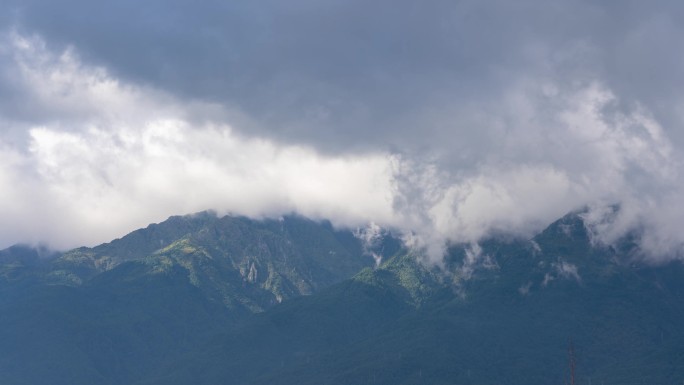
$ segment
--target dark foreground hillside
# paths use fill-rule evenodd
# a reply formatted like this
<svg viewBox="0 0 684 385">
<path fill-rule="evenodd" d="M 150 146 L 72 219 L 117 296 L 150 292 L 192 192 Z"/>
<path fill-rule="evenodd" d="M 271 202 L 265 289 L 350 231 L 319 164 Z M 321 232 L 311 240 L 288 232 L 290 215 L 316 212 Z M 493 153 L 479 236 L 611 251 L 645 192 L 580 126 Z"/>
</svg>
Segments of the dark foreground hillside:
<svg viewBox="0 0 684 385">
<path fill-rule="evenodd" d="M 148 376 L 160 367 L 211 340 L 216 334 L 229 330 L 238 320 L 300 295 L 309 295 L 352 276 L 362 269 L 376 264 L 369 252 L 392 253 L 399 248 L 399 242 L 387 234 L 378 234 L 373 251 L 349 231 L 337 231 L 327 222 L 315 222 L 298 216 L 289 216 L 276 220 L 256 221 L 240 217 L 219 217 L 210 213 L 172 218 L 97 247 L 76 249 L 50 258 L 26 247 L 14 247 L 0 252 L 0 384 L 129 384 Z"/>
<path fill-rule="evenodd" d="M 490 240 L 477 245 L 452 245 L 442 270 L 418 263 L 416 255 L 401 249 L 389 234 L 374 246 L 385 253 L 384 263 L 375 269 L 355 236 L 298 217 L 263 223 L 240 219 L 204 218 L 216 234 L 202 239 L 206 225 L 189 225 L 188 233 L 152 252 L 125 254 L 125 247 L 111 246 L 72 252 L 46 267 L 35 263 L 20 268 L 16 259 L 4 266 L 0 320 L 0 383 L 27 384 L 514 384 L 563 384 L 568 374 L 568 345 L 574 344 L 577 384 L 681 384 L 684 377 L 684 269 L 679 261 L 662 266 L 646 266 L 631 259 L 629 244 L 619 250 L 592 245 L 580 215 L 567 215 L 531 240 Z M 136 235 L 134 246 L 167 239 L 161 223 L 157 232 Z M 106 257 L 114 261 L 112 269 L 97 270 L 97 261 Z M 280 276 L 280 287 L 259 273 L 265 269 Z M 215 235 L 230 227 L 232 236 Z M 278 247 L 291 247 L 292 252 L 278 253 Z M 254 253 L 256 273 L 251 273 Z"/>
</svg>

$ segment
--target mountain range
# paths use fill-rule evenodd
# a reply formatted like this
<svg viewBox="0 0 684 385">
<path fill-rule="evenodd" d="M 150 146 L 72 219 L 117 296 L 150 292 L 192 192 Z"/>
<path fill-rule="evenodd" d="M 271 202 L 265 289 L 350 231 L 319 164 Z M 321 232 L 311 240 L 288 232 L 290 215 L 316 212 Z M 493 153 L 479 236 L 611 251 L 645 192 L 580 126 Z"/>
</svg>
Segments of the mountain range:
<svg viewBox="0 0 684 385">
<path fill-rule="evenodd" d="M 394 231 L 372 227 L 354 230 L 336 229 L 328 221 L 315 221 L 295 215 L 259 220 L 205 212 L 186 216 L 175 216 L 99 246 L 54 253 L 44 248 L 16 246 L 0 251 L 0 383 L 15 384 L 519 384 L 561 384 L 568 381 L 570 352 L 575 363 L 576 384 L 681 384 L 684 376 L 684 268 L 678 260 L 654 265 L 635 257 L 634 245 L 625 239 L 618 247 L 595 243 L 580 213 L 570 213 L 530 239 L 495 237 L 473 244 L 450 244 L 441 266 L 428 263 L 419 251 L 406 248 Z"/>
</svg>

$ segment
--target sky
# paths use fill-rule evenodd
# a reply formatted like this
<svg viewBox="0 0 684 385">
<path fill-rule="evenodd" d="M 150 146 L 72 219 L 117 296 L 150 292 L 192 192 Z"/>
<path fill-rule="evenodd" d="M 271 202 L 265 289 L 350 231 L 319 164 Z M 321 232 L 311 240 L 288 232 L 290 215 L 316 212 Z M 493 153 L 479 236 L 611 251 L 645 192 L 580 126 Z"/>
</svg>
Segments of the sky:
<svg viewBox="0 0 684 385">
<path fill-rule="evenodd" d="M 681 176 L 684 144 L 684 5 L 677 1 L 487 0 L 389 0 L 138 1 L 96 2 L 81 0 L 3 0 L 0 4 L 0 249 L 16 243 L 43 243 L 59 249 L 100 244 L 170 216 L 210 209 L 223 214 L 272 217 L 294 212 L 316 219 L 327 218 L 340 228 L 376 224 L 402 230 L 435 261 L 440 258 L 446 242 L 476 242 L 495 233 L 529 237 L 569 211 L 582 210 L 595 241 L 610 244 L 629 234 L 636 236 L 646 257 L 656 262 L 684 256 L 684 180 Z"/>
</svg>

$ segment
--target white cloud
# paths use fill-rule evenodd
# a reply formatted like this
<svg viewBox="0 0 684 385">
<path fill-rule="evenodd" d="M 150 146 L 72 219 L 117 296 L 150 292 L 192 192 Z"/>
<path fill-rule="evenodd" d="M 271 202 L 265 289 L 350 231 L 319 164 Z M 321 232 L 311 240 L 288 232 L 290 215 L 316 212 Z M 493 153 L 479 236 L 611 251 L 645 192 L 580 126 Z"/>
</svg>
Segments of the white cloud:
<svg viewBox="0 0 684 385">
<path fill-rule="evenodd" d="M 644 231 L 641 245 L 648 254 L 673 257 L 683 244 L 675 229 L 680 219 L 677 201 L 684 186 L 678 178 L 681 155 L 672 144 L 662 128 L 642 106 L 637 105 L 626 111 L 613 108 L 619 100 L 604 85 L 594 82 L 568 89 L 543 82 L 536 87 L 524 82 L 504 96 L 497 110 L 476 123 L 480 134 L 490 138 L 490 142 L 464 162 L 453 161 L 458 153 L 422 165 L 409 159 L 403 168 L 397 167 L 401 176 L 396 184 L 397 214 L 416 227 L 426 229 L 413 238 L 427 247 L 428 253 L 435 262 L 441 259 L 444 241 L 473 242 L 497 232 L 529 237 L 552 221 L 569 212 L 589 206 L 594 210 L 601 210 L 615 204 L 621 205 L 620 221 L 612 221 L 596 227 L 601 242 L 611 243 L 638 227 Z"/>
<path fill-rule="evenodd" d="M 578 269 L 576 265 L 572 264 L 561 259 L 559 259 L 558 263 L 551 264 L 555 268 L 558 275 L 566 279 L 573 279 L 580 284 L 581 278 L 578 272 Z M 546 276 L 545 279 L 546 282 Z"/>
<path fill-rule="evenodd" d="M 378 155 L 355 158 L 325 158 L 308 149 L 293 147 L 279 147 L 267 141 L 235 138 L 228 127 L 189 127 L 186 122 L 175 120 L 152 121 L 140 129 L 116 129 L 105 131 L 94 128 L 78 132 L 67 132 L 46 128 L 32 129 L 28 160 L 34 164 L 37 175 L 36 186 L 43 192 L 53 214 L 48 215 L 63 232 L 50 234 L 52 243 L 61 246 L 73 245 L 79 241 L 89 243 L 105 241 L 152 220 L 158 220 L 174 214 L 198 211 L 210 208 L 223 212 L 252 216 L 277 215 L 294 211 L 313 217 L 330 217 L 339 224 L 357 224 L 375 217 L 386 220 L 390 214 L 390 197 L 386 195 L 389 179 L 386 156 Z M 73 226 L 59 226 L 62 221 L 71 222 Z"/>
<path fill-rule="evenodd" d="M 593 208 L 587 216 L 599 242 L 612 242 L 629 231 L 640 230 L 643 249 L 654 255 L 680 255 L 684 247 L 684 236 L 678 232 L 684 212 L 680 203 L 684 185 L 679 177 L 681 151 L 646 107 L 636 104 L 625 107 L 607 85 L 597 80 L 562 83 L 552 76 L 520 77 L 507 82 L 504 91 L 469 103 L 441 103 L 429 112 L 438 116 L 424 132 L 419 120 L 413 132 L 395 143 L 416 140 L 420 145 L 397 148 L 391 155 L 384 147 L 364 152 L 340 151 L 328 156 L 311 147 L 245 134 L 251 117 L 231 106 L 184 99 L 149 87 L 119 80 L 104 68 L 82 63 L 75 47 L 55 53 L 39 38 L 9 33 L 0 43 L 1 80 L 11 95 L 0 108 L 0 218 L 0 247 L 22 241 L 46 241 L 58 248 L 103 242 L 167 216 L 209 209 L 253 216 L 274 216 L 293 211 L 316 218 L 328 218 L 338 225 L 357 225 L 372 222 L 412 231 L 405 236 L 415 247 L 425 247 L 432 261 L 439 262 L 447 240 L 476 244 L 482 238 L 500 231 L 528 237 L 565 213 L 589 205 Z M 618 203 L 622 209 L 616 217 L 605 221 L 600 209 Z M 404 126 L 396 134 L 407 134 Z"/>
<path fill-rule="evenodd" d="M 39 122 L 19 121 L 21 117 L 5 117 L 27 127 L 25 148 L 16 148 L 4 143 L 0 171 L 0 216 L 9 219 L 0 222 L 3 243 L 44 241 L 61 248 L 107 241 L 136 228 L 172 215 L 209 209 L 251 216 L 277 215 L 294 211 L 315 218 L 329 217 L 341 225 L 356 225 L 374 219 L 388 222 L 391 216 L 390 159 L 386 154 L 327 157 L 301 146 L 282 146 L 268 140 L 238 136 L 227 124 L 219 122 L 196 123 L 187 118 L 199 104 L 189 106 L 166 95 L 118 82 L 103 70 L 84 67 L 71 51 L 53 56 L 38 39 L 26 39 L 12 34 L 14 62 L 20 69 L 23 89 L 44 113 Z M 9 135 L 4 135 L 4 142 L 9 143 Z"/>
</svg>

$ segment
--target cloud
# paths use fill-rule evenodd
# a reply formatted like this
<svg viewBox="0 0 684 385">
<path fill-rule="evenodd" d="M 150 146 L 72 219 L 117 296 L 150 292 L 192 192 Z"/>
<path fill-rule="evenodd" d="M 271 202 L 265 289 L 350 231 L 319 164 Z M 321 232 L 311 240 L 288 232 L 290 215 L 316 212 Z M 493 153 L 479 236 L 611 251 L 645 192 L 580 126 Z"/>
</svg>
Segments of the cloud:
<svg viewBox="0 0 684 385">
<path fill-rule="evenodd" d="M 46 128 L 32 128 L 28 158 L 35 168 L 37 190 L 45 194 L 46 206 L 34 213 L 52 221 L 49 231 L 64 231 L 57 234 L 47 234 L 60 246 L 74 245 L 78 242 L 101 242 L 148 223 L 151 218 L 163 219 L 174 213 L 187 213 L 211 208 L 216 210 L 255 217 L 285 213 L 295 211 L 315 218 L 332 217 L 339 224 L 359 224 L 359 220 L 374 217 L 385 219 L 389 216 L 390 200 L 383 185 L 389 183 L 385 157 L 371 156 L 360 158 L 325 158 L 308 149 L 293 147 L 277 147 L 267 141 L 236 139 L 227 127 L 190 128 L 184 121 L 166 119 L 152 120 L 141 128 L 106 130 L 91 128 L 75 133 Z M 40 218 L 28 218 L 32 223 Z"/>
<path fill-rule="evenodd" d="M 504 233 L 528 237 L 565 213 L 590 206 L 590 212 L 586 217 L 590 227 L 602 211 L 619 204 L 621 208 L 618 221 L 607 222 L 598 227 L 599 242 L 612 243 L 637 228 L 644 230 L 641 247 L 653 256 L 676 255 L 676 238 L 670 229 L 676 228 L 674 200 L 683 186 L 678 176 L 682 157 L 664 130 L 641 105 L 627 111 L 612 109 L 618 98 L 602 84 L 591 83 L 576 89 L 561 91 L 554 84 L 543 84 L 533 87 L 523 87 L 502 103 L 482 125 L 482 131 L 503 125 L 506 134 L 499 136 L 489 133 L 490 141 L 480 154 L 456 163 L 464 168 L 451 166 L 445 158 L 421 164 L 406 160 L 395 175 L 395 207 L 397 214 L 414 228 L 429 228 L 422 243 L 430 246 L 427 250 L 435 261 L 441 257 L 444 239 L 459 242 L 473 242 L 491 235 Z M 506 124 L 497 122 L 505 117 Z"/>
<path fill-rule="evenodd" d="M 677 1 L 603 3 L 567 0 L 510 2 L 498 0 L 423 1 L 419 7 L 409 0 L 368 2 L 355 0 L 233 2 L 205 1 L 200 5 L 188 1 L 155 2 L 119 1 L 115 4 L 98 4 L 81 0 L 55 2 L 42 0 L 9 1 L 6 6 L 6 23 L 26 34 L 39 33 L 53 50 L 76 45 L 87 63 L 106 66 L 117 79 L 162 89 L 186 99 L 198 99 L 236 107 L 255 121 L 247 130 L 281 141 L 312 145 L 327 152 L 390 145 L 402 150 L 422 151 L 434 148 L 435 139 L 452 139 L 455 132 L 468 139 L 459 151 L 487 141 L 487 136 L 476 135 L 468 121 L 499 107 L 499 96 L 514 91 L 521 80 L 557 82 L 562 88 L 599 79 L 627 107 L 638 101 L 667 125 L 681 122 L 681 89 L 684 84 L 683 53 L 675 48 L 684 34 L 681 24 L 684 7 Z"/>
<path fill-rule="evenodd" d="M 684 237 L 680 235 L 684 186 L 681 180 L 684 112 L 684 51 L 677 48 L 684 37 L 684 6 L 675 1 L 603 3 L 583 1 L 425 1 L 419 7 L 408 1 L 230 2 L 121 2 L 103 4 L 74 0 L 61 2 L 9 0 L 0 19 L 7 30 L 0 53 L 0 119 L 3 143 L 2 194 L 20 200 L 3 211 L 21 219 L 22 207 L 42 206 L 49 219 L 72 213 L 72 227 L 127 204 L 133 209 L 110 214 L 138 218 L 129 222 L 117 218 L 116 232 L 183 211 L 216 208 L 257 215 L 289 209 L 350 223 L 367 221 L 407 229 L 414 244 L 426 246 L 432 259 L 438 261 L 446 240 L 471 243 L 500 232 L 527 237 L 564 213 L 589 205 L 588 225 L 596 231 L 595 241 L 611 243 L 627 234 L 636 234 L 645 254 L 663 259 L 682 256 Z M 39 216 L 26 214 L 26 224 L 13 234 L 25 234 Z M 88 214 L 67 203 L 74 198 L 92 206 Z M 618 204 L 619 214 L 606 216 L 601 213 Z"/>
<path fill-rule="evenodd" d="M 554 263 L 553 265 L 556 269 L 557 273 L 561 276 L 567 279 L 573 278 L 579 283 L 581 282 L 581 278 L 578 272 L 578 269 L 576 265 L 567 262 L 560 259 L 558 263 Z"/>
<path fill-rule="evenodd" d="M 256 217 L 296 212 L 316 218 L 331 217 L 340 225 L 359 225 L 373 217 L 388 223 L 391 212 L 389 156 L 382 153 L 356 157 L 325 156 L 303 146 L 283 146 L 265 139 L 240 137 L 229 125 L 218 123 L 198 124 L 187 118 L 193 105 L 189 107 L 167 95 L 118 82 L 103 69 L 83 66 L 70 49 L 55 56 L 47 51 L 40 40 L 12 35 L 14 65 L 18 68 L 22 88 L 42 113 L 25 120 L 23 115 L 5 115 L 26 128 L 26 148 L 11 146 L 7 132 L 4 136 L 0 175 L 2 200 L 0 216 L 13 219 L 1 222 L 4 245 L 19 241 L 45 241 L 58 248 L 108 241 L 138 227 L 171 215 L 209 209 Z"/>
<path fill-rule="evenodd" d="M 375 261 L 376 267 L 381 265 L 383 255 L 374 252 L 380 248 L 384 237 L 386 235 L 381 227 L 373 222 L 370 222 L 367 226 L 359 227 L 354 230 L 353 234 L 361 243 L 364 253 L 373 257 Z"/>
</svg>

